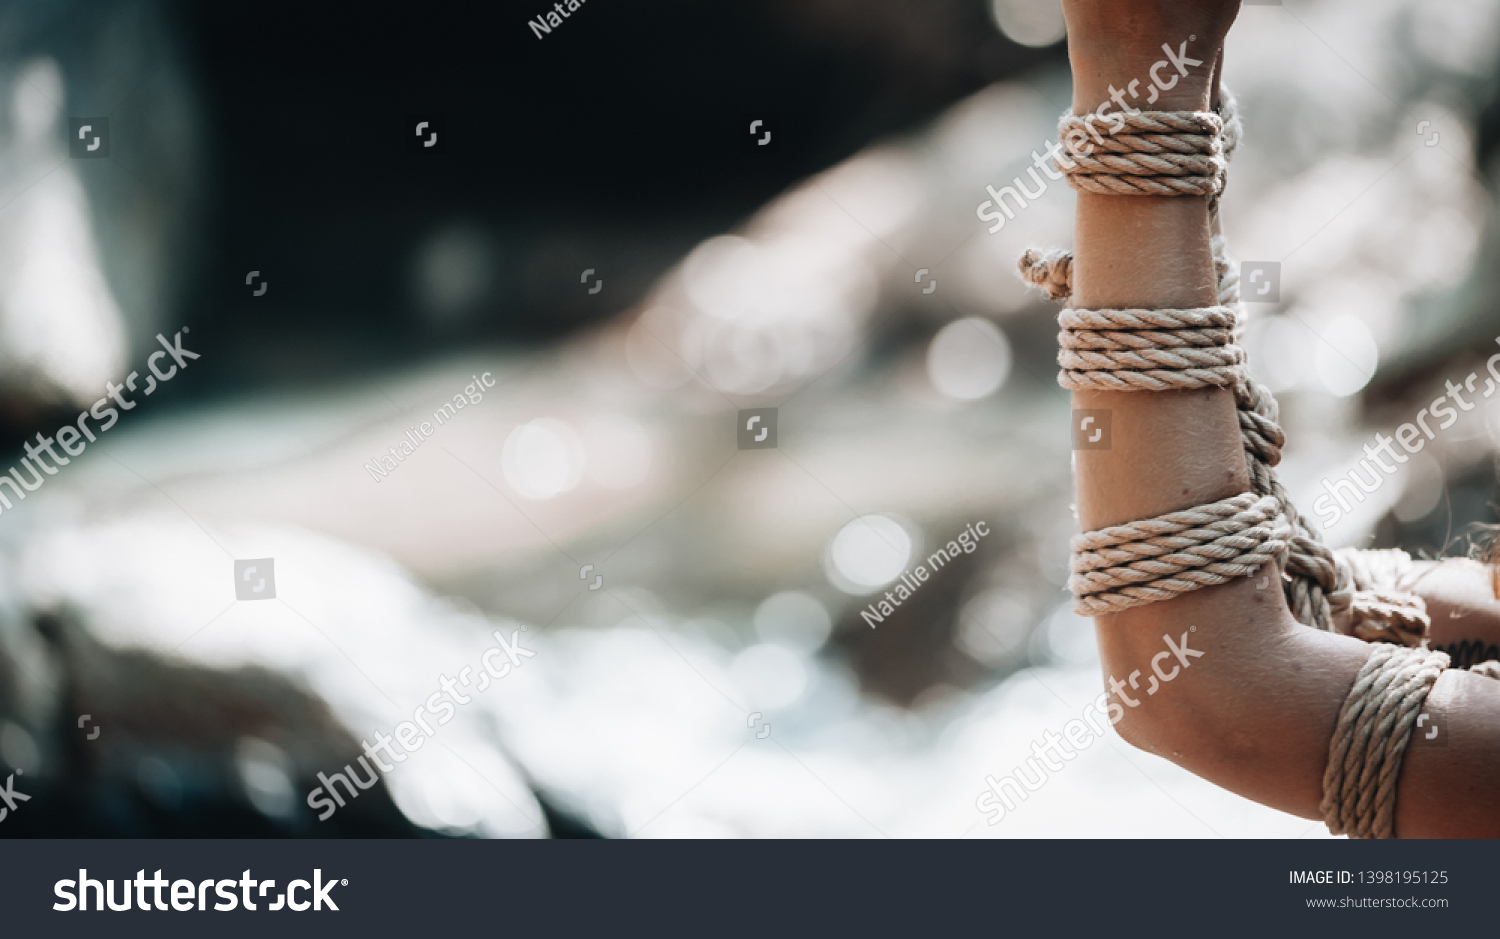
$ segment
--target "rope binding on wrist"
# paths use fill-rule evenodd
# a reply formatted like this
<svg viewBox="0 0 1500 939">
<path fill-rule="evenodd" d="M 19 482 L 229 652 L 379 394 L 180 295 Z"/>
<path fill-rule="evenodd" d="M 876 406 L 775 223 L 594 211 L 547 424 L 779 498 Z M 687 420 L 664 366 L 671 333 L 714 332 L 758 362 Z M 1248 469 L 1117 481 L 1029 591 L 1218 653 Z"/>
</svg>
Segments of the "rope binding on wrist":
<svg viewBox="0 0 1500 939">
<path fill-rule="evenodd" d="M 1396 789 L 1405 752 L 1429 692 L 1450 661 L 1445 653 L 1380 643 L 1374 645 L 1343 705 L 1329 747 L 1320 810 L 1331 833 L 1358 838 L 1395 838 Z"/>
<path fill-rule="evenodd" d="M 1081 118 L 1067 111 L 1059 121 L 1059 134 L 1065 155 L 1057 158 L 1070 186 L 1076 190 L 1106 195 L 1217 196 L 1224 188 L 1226 167 L 1223 117 L 1213 112 L 1171 111 L 1120 111 L 1104 117 L 1094 113 Z M 1099 125 L 1108 125 L 1102 134 Z"/>
</svg>

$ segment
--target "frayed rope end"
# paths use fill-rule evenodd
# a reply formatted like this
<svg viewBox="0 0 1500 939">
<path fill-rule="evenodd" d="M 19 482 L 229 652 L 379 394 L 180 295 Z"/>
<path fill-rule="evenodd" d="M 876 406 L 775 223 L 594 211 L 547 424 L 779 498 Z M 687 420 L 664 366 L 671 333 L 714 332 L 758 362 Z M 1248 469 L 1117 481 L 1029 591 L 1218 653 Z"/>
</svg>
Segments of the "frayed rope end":
<svg viewBox="0 0 1500 939">
<path fill-rule="evenodd" d="M 1060 302 L 1072 297 L 1072 273 L 1073 257 L 1072 252 L 1064 249 L 1054 249 L 1043 251 L 1028 248 L 1019 259 L 1018 268 L 1021 278 L 1030 285 L 1043 289 L 1052 301 Z"/>
</svg>

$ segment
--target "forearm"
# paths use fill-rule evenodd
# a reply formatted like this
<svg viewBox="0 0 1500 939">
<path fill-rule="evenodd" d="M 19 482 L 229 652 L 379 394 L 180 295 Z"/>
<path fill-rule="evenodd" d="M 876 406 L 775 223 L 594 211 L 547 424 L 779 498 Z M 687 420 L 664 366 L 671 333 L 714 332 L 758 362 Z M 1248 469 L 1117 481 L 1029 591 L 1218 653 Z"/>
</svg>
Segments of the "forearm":
<svg viewBox="0 0 1500 939">
<path fill-rule="evenodd" d="M 1317 818 L 1328 745 L 1342 702 L 1368 652 L 1360 642 L 1298 628 L 1286 607 L 1275 570 L 1268 581 L 1250 577 L 1096 619 L 1105 677 L 1151 676 L 1151 658 L 1165 648 L 1163 637 L 1188 635 L 1193 648 L 1205 652 L 1161 691 L 1126 709 L 1119 730 L 1127 739 L 1246 796 L 1305 817 Z M 1077 450 L 1078 513 L 1083 530 L 1093 530 L 1217 501 L 1248 491 L 1250 485 L 1234 396 L 1228 388 L 1155 392 L 1076 392 L 1074 407 L 1111 410 L 1111 450 Z M 1214 306 L 1217 298 L 1207 197 L 1110 196 L 1081 192 L 1077 210 L 1073 306 L 1083 309 L 1182 309 Z M 1108 99 L 1109 86 L 1123 87 L 1136 76 L 1115 70 L 1134 66 L 1127 58 L 1109 62 L 1075 59 L 1075 114 L 1089 113 Z M 1211 102 L 1212 77 L 1183 81 L 1154 106 L 1164 110 L 1207 110 Z"/>
</svg>

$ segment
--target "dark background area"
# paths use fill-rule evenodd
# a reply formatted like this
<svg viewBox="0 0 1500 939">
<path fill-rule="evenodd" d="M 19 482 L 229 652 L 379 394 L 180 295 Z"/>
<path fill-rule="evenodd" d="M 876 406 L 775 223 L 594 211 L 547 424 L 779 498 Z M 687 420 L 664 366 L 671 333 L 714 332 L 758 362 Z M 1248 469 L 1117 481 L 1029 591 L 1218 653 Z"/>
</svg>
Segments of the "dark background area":
<svg viewBox="0 0 1500 939">
<path fill-rule="evenodd" d="M 200 224 L 199 265 L 181 302 L 201 341 L 240 350 L 240 369 L 215 372 L 215 380 L 253 384 L 290 379 L 313 368 L 321 375 L 474 341 L 548 340 L 634 301 L 699 239 L 731 227 L 779 191 L 880 138 L 912 129 L 988 82 L 1063 53 L 1015 47 L 993 28 L 982 2 L 868 3 L 852 30 L 835 3 L 693 3 L 675 0 L 622 4 L 592 0 L 572 15 L 591 20 L 586 30 L 568 20 L 540 40 L 526 24 L 544 10 L 534 3 L 441 6 L 398 12 L 396 7 L 266 3 L 180 4 L 176 25 L 205 119 L 206 184 Z M 425 239 L 449 224 L 478 234 L 492 246 L 496 275 L 482 302 L 463 316 L 436 324 L 416 311 L 412 262 Z M 781 126 L 774 152 L 742 152 L 742 115 L 772 112 Z M 438 118 L 442 137 L 432 151 L 412 151 L 413 116 Z M 578 272 L 589 267 L 611 281 L 611 307 L 577 289 Z M 251 308 L 244 275 L 262 269 L 279 302 Z M 914 20 L 926 23 L 926 35 L 907 36 Z"/>
</svg>

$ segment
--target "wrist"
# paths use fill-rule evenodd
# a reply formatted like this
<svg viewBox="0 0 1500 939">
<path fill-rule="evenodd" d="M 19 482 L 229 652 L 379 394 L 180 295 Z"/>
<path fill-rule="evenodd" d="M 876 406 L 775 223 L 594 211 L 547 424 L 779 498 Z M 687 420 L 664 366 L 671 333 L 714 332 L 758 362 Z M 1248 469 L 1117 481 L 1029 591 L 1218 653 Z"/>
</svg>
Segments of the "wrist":
<svg viewBox="0 0 1500 939">
<path fill-rule="evenodd" d="M 1209 110 L 1217 83 L 1216 65 L 1220 55 L 1219 45 L 1188 40 L 1177 44 L 1163 43 L 1154 47 L 1087 49 L 1074 42 L 1070 47 L 1074 88 L 1072 108 L 1075 114 L 1084 114 L 1099 110 Z"/>
</svg>

